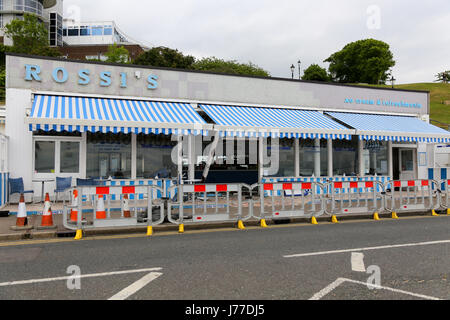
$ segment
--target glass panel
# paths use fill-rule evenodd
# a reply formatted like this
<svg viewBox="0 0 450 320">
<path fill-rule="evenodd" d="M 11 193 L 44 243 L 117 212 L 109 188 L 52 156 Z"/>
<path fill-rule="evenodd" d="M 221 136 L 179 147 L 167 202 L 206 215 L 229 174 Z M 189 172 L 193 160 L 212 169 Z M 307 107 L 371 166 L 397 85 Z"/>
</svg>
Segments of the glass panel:
<svg viewBox="0 0 450 320">
<path fill-rule="evenodd" d="M 103 27 L 92 27 L 92 35 L 95 36 L 99 36 L 103 35 Z"/>
<path fill-rule="evenodd" d="M 336 175 L 341 176 L 345 174 L 347 176 L 356 176 L 358 172 L 358 137 L 354 136 L 351 141 L 347 140 L 333 140 L 333 174 Z"/>
<path fill-rule="evenodd" d="M 300 176 L 312 176 L 314 173 L 315 154 L 318 152 L 320 153 L 320 176 L 328 176 L 328 164 L 327 139 L 321 139 L 320 144 L 320 150 L 316 150 L 315 145 L 315 140 L 311 139 L 300 139 L 299 142 L 300 152 L 299 150 L 300 172 Z"/>
<path fill-rule="evenodd" d="M 104 31 L 104 35 L 112 35 L 112 28 L 105 28 Z"/>
<path fill-rule="evenodd" d="M 402 150 L 401 153 L 401 163 L 402 171 L 412 171 L 414 170 L 413 161 L 413 151 L 411 150 Z"/>
<path fill-rule="evenodd" d="M 90 29 L 88 28 L 81 28 L 80 31 L 80 35 L 83 36 L 89 36 L 90 34 Z"/>
<path fill-rule="evenodd" d="M 137 137 L 137 178 L 146 178 L 146 179 L 158 177 L 176 177 L 177 171 L 176 165 L 172 163 L 171 154 L 174 145 L 171 140 L 171 136 L 161 135 L 147 135 L 139 134 Z"/>
<path fill-rule="evenodd" d="M 35 141 L 35 173 L 55 173 L 55 141 Z"/>
<path fill-rule="evenodd" d="M 90 178 L 106 178 L 110 177 L 117 178 L 131 178 L 131 134 L 125 134 L 121 133 L 117 134 L 110 133 L 106 134 L 98 133 L 88 133 L 87 140 L 87 176 Z"/>
<path fill-rule="evenodd" d="M 278 171 L 268 176 L 285 177 L 291 177 L 295 175 L 295 150 L 293 143 L 293 139 L 279 139 L 279 144 L 278 148 L 279 152 L 279 160 L 278 165 L 272 162 L 270 164 L 263 166 L 267 169 L 270 165 L 275 170 L 278 166 Z M 272 148 L 269 144 L 267 154 L 269 156 L 269 160 L 272 156 Z M 277 148 L 276 144 L 274 147 Z M 274 158 L 276 157 L 274 154 Z"/>
<path fill-rule="evenodd" d="M 68 36 L 78 36 L 79 34 L 79 29 L 68 29 Z"/>
<path fill-rule="evenodd" d="M 365 175 L 388 175 L 388 143 L 384 141 L 364 141 L 364 148 L 363 155 L 364 161 Z"/>
<path fill-rule="evenodd" d="M 80 142 L 61 142 L 60 149 L 60 173 L 79 173 L 79 162 Z"/>
</svg>

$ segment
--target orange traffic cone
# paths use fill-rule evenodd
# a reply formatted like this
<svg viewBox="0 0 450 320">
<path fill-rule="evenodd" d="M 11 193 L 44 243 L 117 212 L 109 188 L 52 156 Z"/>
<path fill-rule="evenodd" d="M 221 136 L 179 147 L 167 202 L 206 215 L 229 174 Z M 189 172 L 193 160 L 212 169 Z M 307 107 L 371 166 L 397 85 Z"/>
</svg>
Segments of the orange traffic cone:
<svg viewBox="0 0 450 320">
<path fill-rule="evenodd" d="M 123 197 L 123 216 L 126 218 L 131 218 L 131 213 L 129 207 L 128 195 L 126 193 Z"/>
<path fill-rule="evenodd" d="M 103 195 L 99 195 L 98 197 L 96 213 L 96 219 L 106 219 L 106 213 L 104 204 Z"/>
<path fill-rule="evenodd" d="M 46 229 L 51 228 L 55 228 L 57 227 L 53 225 L 53 220 L 49 195 L 47 192 L 45 199 L 44 209 L 41 222 L 41 226 L 37 228 L 40 229 Z"/>
<path fill-rule="evenodd" d="M 74 206 L 75 207 L 71 209 L 70 217 L 70 221 L 73 222 L 77 222 L 78 220 L 78 191 L 76 190 L 74 190 L 72 196 L 72 206 Z"/>
<path fill-rule="evenodd" d="M 26 207 L 25 203 L 24 196 L 22 193 L 20 196 L 20 201 L 18 206 L 18 210 L 16 222 L 16 225 L 11 227 L 12 230 L 26 230 L 31 229 L 34 227 L 32 226 L 28 226 L 28 221 Z"/>
</svg>

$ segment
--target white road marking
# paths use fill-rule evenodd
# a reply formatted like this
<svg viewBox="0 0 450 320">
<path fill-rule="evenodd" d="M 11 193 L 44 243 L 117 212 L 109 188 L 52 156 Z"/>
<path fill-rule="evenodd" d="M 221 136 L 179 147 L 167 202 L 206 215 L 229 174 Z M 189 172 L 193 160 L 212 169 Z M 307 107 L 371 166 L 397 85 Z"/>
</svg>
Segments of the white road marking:
<svg viewBox="0 0 450 320">
<path fill-rule="evenodd" d="M 332 291 L 344 282 L 345 282 L 345 279 L 343 278 L 339 278 L 333 282 L 329 285 L 312 296 L 309 300 L 319 300 Z"/>
<path fill-rule="evenodd" d="M 358 248 L 350 249 L 337 250 L 317 252 L 306 253 L 287 255 L 282 256 L 285 258 L 301 257 L 321 255 L 341 253 L 349 252 L 362 251 L 375 250 L 395 248 L 405 247 L 420 246 L 440 244 L 450 243 L 450 240 L 443 240 L 439 241 L 423 242 L 418 243 L 414 243 L 394 245 L 389 245 L 373 247 Z"/>
<path fill-rule="evenodd" d="M 358 272 L 366 272 L 366 269 L 364 263 L 364 254 L 359 252 L 352 252 L 351 257 L 351 262 L 352 270 Z"/>
<path fill-rule="evenodd" d="M 319 300 L 321 299 L 335 289 L 340 285 L 345 282 L 349 282 L 363 285 L 367 287 L 367 283 L 350 279 L 344 278 L 339 278 L 332 283 L 312 296 L 309 300 Z M 374 284 L 370 284 L 371 288 L 387 290 L 392 292 L 404 294 L 424 299 L 431 300 L 442 300 L 435 297 L 419 294 L 397 289 Z"/>
<path fill-rule="evenodd" d="M 57 277 L 52 278 L 36 279 L 16 281 L 0 283 L 0 287 L 9 286 L 29 284 L 55 281 L 59 281 L 71 279 L 75 277 L 72 275 L 69 276 Z M 147 268 L 145 269 L 140 269 L 130 270 L 111 272 L 102 273 L 88 274 L 83 274 L 79 276 L 79 278 L 100 277 L 116 275 L 135 273 L 147 272 L 152 271 L 158 271 L 163 268 Z"/>
<path fill-rule="evenodd" d="M 157 278 L 162 275 L 162 273 L 152 272 L 145 276 L 124 289 L 115 295 L 108 299 L 109 300 L 124 300 L 135 293 L 141 289 L 149 283 Z"/>
</svg>

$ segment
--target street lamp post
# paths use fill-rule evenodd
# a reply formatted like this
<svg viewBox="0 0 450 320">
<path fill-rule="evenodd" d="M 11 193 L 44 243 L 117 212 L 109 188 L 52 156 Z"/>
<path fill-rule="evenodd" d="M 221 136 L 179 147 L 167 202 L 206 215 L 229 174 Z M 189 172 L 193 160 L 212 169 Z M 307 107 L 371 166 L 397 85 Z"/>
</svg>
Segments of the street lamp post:
<svg viewBox="0 0 450 320">
<path fill-rule="evenodd" d="M 392 88 L 394 88 L 394 82 L 397 80 L 392 76 L 394 75 L 392 75 L 390 80 L 392 84 Z"/>
<path fill-rule="evenodd" d="M 295 66 L 292 64 L 290 68 L 291 69 L 292 79 L 294 79 L 294 74 Z"/>
<path fill-rule="evenodd" d="M 298 68 L 299 76 L 299 80 L 301 80 L 301 62 L 302 61 L 298 60 L 298 66 L 299 70 Z"/>
</svg>

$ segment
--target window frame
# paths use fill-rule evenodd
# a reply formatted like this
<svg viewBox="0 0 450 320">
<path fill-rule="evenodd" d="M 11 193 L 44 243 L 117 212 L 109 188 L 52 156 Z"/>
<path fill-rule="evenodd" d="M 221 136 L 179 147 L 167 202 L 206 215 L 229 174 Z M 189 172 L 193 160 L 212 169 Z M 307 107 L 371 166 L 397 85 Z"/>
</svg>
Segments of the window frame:
<svg viewBox="0 0 450 320">
<path fill-rule="evenodd" d="M 83 149 L 83 137 L 67 137 L 45 136 L 37 136 L 33 136 L 32 143 L 32 173 L 35 178 L 41 178 L 54 177 L 55 175 L 62 176 L 77 176 L 82 175 L 82 165 L 83 157 L 82 153 Z M 53 142 L 55 143 L 55 167 L 53 173 L 40 173 L 35 171 L 35 151 L 36 142 L 40 141 Z M 61 161 L 61 142 L 79 142 L 79 168 L 78 172 L 68 173 L 61 173 L 61 167 L 60 169 Z"/>
</svg>

